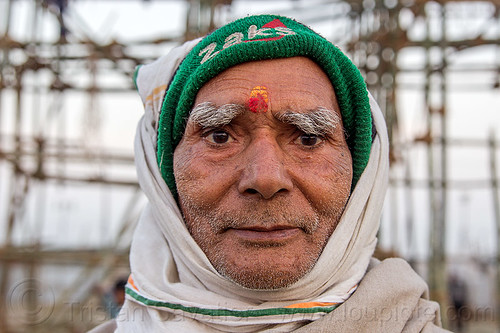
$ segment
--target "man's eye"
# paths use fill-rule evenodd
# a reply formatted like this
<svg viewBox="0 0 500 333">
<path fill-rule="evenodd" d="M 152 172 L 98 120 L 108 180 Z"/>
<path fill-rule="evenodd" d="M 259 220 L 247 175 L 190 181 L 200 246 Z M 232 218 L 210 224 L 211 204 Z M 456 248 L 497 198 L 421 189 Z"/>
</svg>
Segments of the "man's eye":
<svg viewBox="0 0 500 333">
<path fill-rule="evenodd" d="M 321 143 L 323 139 L 317 135 L 311 134 L 302 134 L 296 139 L 296 143 L 300 145 L 308 147 L 312 147 L 316 146 Z"/>
<path fill-rule="evenodd" d="M 232 141 L 233 139 L 228 133 L 222 130 L 215 130 L 206 134 L 206 138 L 210 143 L 215 144 L 224 144 Z"/>
</svg>

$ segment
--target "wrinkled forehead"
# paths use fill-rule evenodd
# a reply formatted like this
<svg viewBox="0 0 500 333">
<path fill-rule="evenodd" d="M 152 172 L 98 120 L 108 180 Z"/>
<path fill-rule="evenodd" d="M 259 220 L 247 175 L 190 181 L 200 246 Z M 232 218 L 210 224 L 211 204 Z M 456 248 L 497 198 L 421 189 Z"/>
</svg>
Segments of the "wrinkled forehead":
<svg viewBox="0 0 500 333">
<path fill-rule="evenodd" d="M 247 105 L 249 110 L 255 113 L 262 113 L 270 110 L 274 112 L 285 110 L 290 110 L 298 112 L 315 109 L 321 107 L 334 110 L 340 112 L 333 87 L 327 75 L 315 62 L 305 57 L 293 57 L 289 58 L 255 61 L 240 64 L 229 68 L 210 80 L 198 91 L 194 105 L 206 102 L 212 103 L 216 105 L 233 104 Z"/>
</svg>

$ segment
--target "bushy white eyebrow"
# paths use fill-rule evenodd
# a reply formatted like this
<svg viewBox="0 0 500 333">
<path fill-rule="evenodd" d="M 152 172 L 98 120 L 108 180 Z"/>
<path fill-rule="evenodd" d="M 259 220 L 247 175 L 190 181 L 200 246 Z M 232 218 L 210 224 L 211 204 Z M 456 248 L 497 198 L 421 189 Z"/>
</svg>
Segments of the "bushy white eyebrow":
<svg viewBox="0 0 500 333">
<path fill-rule="evenodd" d="M 292 111 L 288 111 L 274 115 L 276 119 L 281 122 L 295 126 L 304 133 L 312 135 L 324 136 L 333 134 L 335 130 L 341 123 L 340 118 L 335 111 L 323 107 L 319 107 L 308 112 L 302 113 Z M 218 107 L 213 102 L 204 102 L 195 106 L 191 112 L 188 120 L 195 123 L 202 128 L 213 128 L 222 127 L 229 124 L 235 118 L 248 109 L 244 106 L 239 104 L 225 104 Z"/>
<path fill-rule="evenodd" d="M 305 113 L 300 113 L 291 111 L 287 111 L 276 115 L 276 118 L 281 122 L 293 125 L 306 134 L 322 136 L 333 134 L 336 128 L 341 124 L 341 120 L 335 111 L 322 107 L 318 107 L 318 108 Z"/>
<path fill-rule="evenodd" d="M 228 124 L 236 117 L 245 111 L 246 108 L 242 105 L 236 104 L 225 104 L 221 106 L 217 107 L 214 103 L 208 102 L 204 102 L 197 105 L 193 108 L 189 117 L 189 121 L 191 121 L 195 123 L 202 128 L 213 128 L 220 127 L 224 126 Z"/>
</svg>

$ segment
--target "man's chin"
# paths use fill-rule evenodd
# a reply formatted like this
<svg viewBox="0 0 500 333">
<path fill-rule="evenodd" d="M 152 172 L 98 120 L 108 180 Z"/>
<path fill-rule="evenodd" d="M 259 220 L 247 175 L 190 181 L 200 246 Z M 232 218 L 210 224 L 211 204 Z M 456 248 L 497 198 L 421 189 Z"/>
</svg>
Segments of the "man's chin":
<svg viewBox="0 0 500 333">
<path fill-rule="evenodd" d="M 258 255 L 253 256 L 249 254 L 246 256 L 242 254 L 239 259 L 229 258 L 224 256 L 220 256 L 212 263 L 215 269 L 223 276 L 235 283 L 247 289 L 266 290 L 274 290 L 287 288 L 297 282 L 311 270 L 316 262 L 319 255 L 303 257 L 298 260 L 292 257 L 288 257 L 282 253 L 259 260 Z M 261 251 L 270 252 L 283 252 L 281 247 L 260 248 Z"/>
<path fill-rule="evenodd" d="M 238 272 L 232 271 L 230 272 L 224 271 L 219 272 L 226 278 L 244 288 L 248 289 L 265 291 L 266 290 L 280 290 L 289 287 L 301 279 L 307 272 L 299 275 L 295 271 L 293 275 L 288 272 L 271 271 L 255 272 L 244 272 L 240 271 Z"/>
</svg>

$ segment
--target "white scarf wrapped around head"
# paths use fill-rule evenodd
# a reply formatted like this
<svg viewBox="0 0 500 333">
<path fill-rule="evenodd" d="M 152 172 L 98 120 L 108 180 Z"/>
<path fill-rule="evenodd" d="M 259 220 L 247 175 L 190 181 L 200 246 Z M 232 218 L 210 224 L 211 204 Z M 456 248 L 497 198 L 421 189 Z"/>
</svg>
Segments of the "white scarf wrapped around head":
<svg viewBox="0 0 500 333">
<path fill-rule="evenodd" d="M 139 183 L 150 201 L 141 217 L 134 235 L 130 254 L 131 274 L 127 288 L 127 299 L 117 320 L 117 332 L 205 332 L 222 331 L 226 332 L 291 331 L 332 311 L 350 296 L 365 273 L 376 244 L 376 237 L 387 183 L 388 161 L 388 142 L 384 120 L 380 110 L 370 95 L 370 104 L 377 133 L 372 145 L 369 161 L 350 198 L 338 225 L 312 270 L 297 282 L 289 287 L 278 290 L 253 290 L 244 288 L 222 276 L 214 269 L 205 255 L 188 232 L 179 209 L 159 171 L 156 154 L 157 123 L 166 88 L 177 67 L 185 56 L 199 40 L 194 40 L 174 49 L 167 55 L 150 64 L 140 67 L 136 81 L 139 92 L 145 106 L 145 113 L 138 125 L 135 146 L 135 155 Z"/>
</svg>

